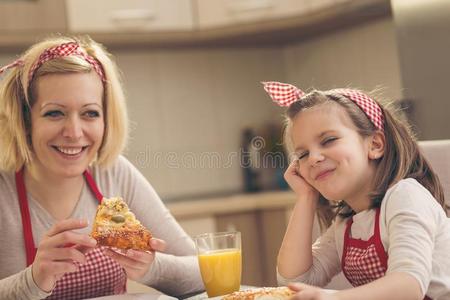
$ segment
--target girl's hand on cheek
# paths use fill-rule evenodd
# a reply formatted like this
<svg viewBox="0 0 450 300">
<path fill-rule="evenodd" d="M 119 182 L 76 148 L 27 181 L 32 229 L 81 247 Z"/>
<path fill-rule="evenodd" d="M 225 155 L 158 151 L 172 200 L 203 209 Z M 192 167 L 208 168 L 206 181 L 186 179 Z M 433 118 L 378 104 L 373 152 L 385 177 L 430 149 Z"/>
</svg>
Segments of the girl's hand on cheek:
<svg viewBox="0 0 450 300">
<path fill-rule="evenodd" d="M 286 171 L 284 175 L 284 177 L 286 181 L 294 192 L 299 196 L 302 195 L 311 194 L 315 196 L 318 196 L 318 191 L 316 190 L 309 184 L 306 181 L 300 174 L 299 170 L 298 169 L 298 160 L 294 160 L 289 166 Z"/>
<path fill-rule="evenodd" d="M 165 250 L 166 244 L 163 240 L 153 238 L 151 241 L 151 245 L 154 251 L 142 251 L 129 249 L 129 250 L 112 249 L 108 248 L 103 248 L 104 254 L 112 258 L 124 268 L 126 272 L 128 278 L 133 280 L 137 280 L 141 278 L 147 273 L 151 266 L 155 258 L 156 252 L 161 252 Z"/>
<path fill-rule="evenodd" d="M 337 300 L 337 297 L 332 294 L 334 293 L 327 292 L 323 289 L 304 284 L 298 283 L 293 283 L 288 286 L 292 291 L 298 292 L 290 299 L 295 300 Z"/>
</svg>

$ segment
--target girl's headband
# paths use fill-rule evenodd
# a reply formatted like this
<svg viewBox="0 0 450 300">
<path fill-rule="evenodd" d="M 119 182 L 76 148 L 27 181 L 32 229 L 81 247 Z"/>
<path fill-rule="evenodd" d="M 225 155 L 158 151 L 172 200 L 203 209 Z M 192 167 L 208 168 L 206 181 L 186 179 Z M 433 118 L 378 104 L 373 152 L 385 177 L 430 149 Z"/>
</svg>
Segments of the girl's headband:
<svg viewBox="0 0 450 300">
<path fill-rule="evenodd" d="M 103 69 L 100 63 L 94 58 L 83 52 L 78 43 L 74 42 L 68 42 L 57 46 L 46 49 L 39 57 L 37 61 L 31 66 L 28 78 L 30 82 L 33 78 L 35 71 L 40 67 L 46 62 L 50 60 L 62 57 L 72 56 L 72 55 L 81 57 L 90 64 L 94 68 L 95 72 L 99 75 L 103 82 L 107 81 L 106 80 Z M 12 63 L 0 68 L 0 74 L 9 69 L 18 66 L 22 66 L 24 63 L 23 59 L 20 58 Z"/>
<path fill-rule="evenodd" d="M 346 97 L 355 103 L 367 116 L 376 128 L 383 131 L 384 125 L 384 117 L 380 106 L 371 98 L 359 91 L 351 89 L 334 89 L 329 92 L 337 93 Z M 291 84 L 276 82 L 262 82 L 265 90 L 270 96 L 274 102 L 281 106 L 289 106 L 293 103 L 300 100 L 306 93 Z"/>
</svg>

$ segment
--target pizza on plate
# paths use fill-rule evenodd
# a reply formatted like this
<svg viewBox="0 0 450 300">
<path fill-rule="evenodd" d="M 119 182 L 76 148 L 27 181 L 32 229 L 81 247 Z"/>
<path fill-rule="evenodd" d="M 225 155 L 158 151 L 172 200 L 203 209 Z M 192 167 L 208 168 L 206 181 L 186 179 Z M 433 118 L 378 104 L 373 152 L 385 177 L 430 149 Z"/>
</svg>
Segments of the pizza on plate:
<svg viewBox="0 0 450 300">
<path fill-rule="evenodd" d="M 121 197 L 115 197 L 111 198 L 103 198 L 102 203 L 98 206 L 95 218 L 91 235 L 97 242 L 99 246 L 107 246 L 120 249 L 151 250 L 150 242 L 152 235 L 149 230 L 144 227 L 136 218 L 134 214 L 129 210 L 128 206 Z"/>
<path fill-rule="evenodd" d="M 295 293 L 295 292 L 286 287 L 263 287 L 265 288 L 250 289 L 248 290 L 238 291 L 227 295 L 222 298 L 224 300 L 286 300 L 291 298 Z"/>
</svg>

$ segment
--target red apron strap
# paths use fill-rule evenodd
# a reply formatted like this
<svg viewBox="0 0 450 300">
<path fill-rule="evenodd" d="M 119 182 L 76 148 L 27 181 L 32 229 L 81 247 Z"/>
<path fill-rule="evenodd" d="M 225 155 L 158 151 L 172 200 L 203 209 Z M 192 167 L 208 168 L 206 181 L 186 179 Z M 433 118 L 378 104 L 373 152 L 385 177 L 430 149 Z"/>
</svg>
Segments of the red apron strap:
<svg viewBox="0 0 450 300">
<path fill-rule="evenodd" d="M 15 176 L 16 182 L 16 188 L 18 195 L 19 202 L 21 213 L 21 217 L 23 229 L 24 239 L 26 252 L 27 266 L 31 265 L 34 260 L 36 254 L 36 250 L 32 233 L 31 221 L 28 204 L 23 176 L 23 167 L 20 171 L 16 172 Z"/>
<path fill-rule="evenodd" d="M 379 206 L 376 210 L 375 222 L 374 231 L 374 242 L 375 248 L 382 264 L 384 268 L 388 269 L 387 268 L 388 255 L 387 254 L 382 243 L 379 223 L 380 215 L 380 208 Z"/>
<path fill-rule="evenodd" d="M 344 235 L 344 242 L 343 251 L 341 259 L 341 269 L 345 276 L 346 278 L 347 276 L 347 275 L 344 267 L 346 254 L 347 253 L 349 238 L 350 240 L 350 231 L 353 221 L 353 217 L 351 216 L 347 221 L 346 227 Z"/>
<path fill-rule="evenodd" d="M 84 175 L 86 180 L 91 190 L 94 194 L 100 205 L 101 201 L 102 203 L 103 196 L 96 184 L 95 181 L 92 176 L 88 170 L 87 170 L 83 173 Z"/>
</svg>

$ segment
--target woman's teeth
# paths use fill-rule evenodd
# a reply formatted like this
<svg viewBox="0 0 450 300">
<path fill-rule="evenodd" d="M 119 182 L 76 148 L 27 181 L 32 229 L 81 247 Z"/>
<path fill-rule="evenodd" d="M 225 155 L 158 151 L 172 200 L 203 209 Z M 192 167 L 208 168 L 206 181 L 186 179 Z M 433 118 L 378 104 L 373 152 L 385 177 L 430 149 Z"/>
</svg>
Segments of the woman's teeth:
<svg viewBox="0 0 450 300">
<path fill-rule="evenodd" d="M 65 154 L 72 155 L 80 154 L 83 149 L 83 147 L 75 148 L 69 148 L 57 147 L 57 150 Z"/>
</svg>

